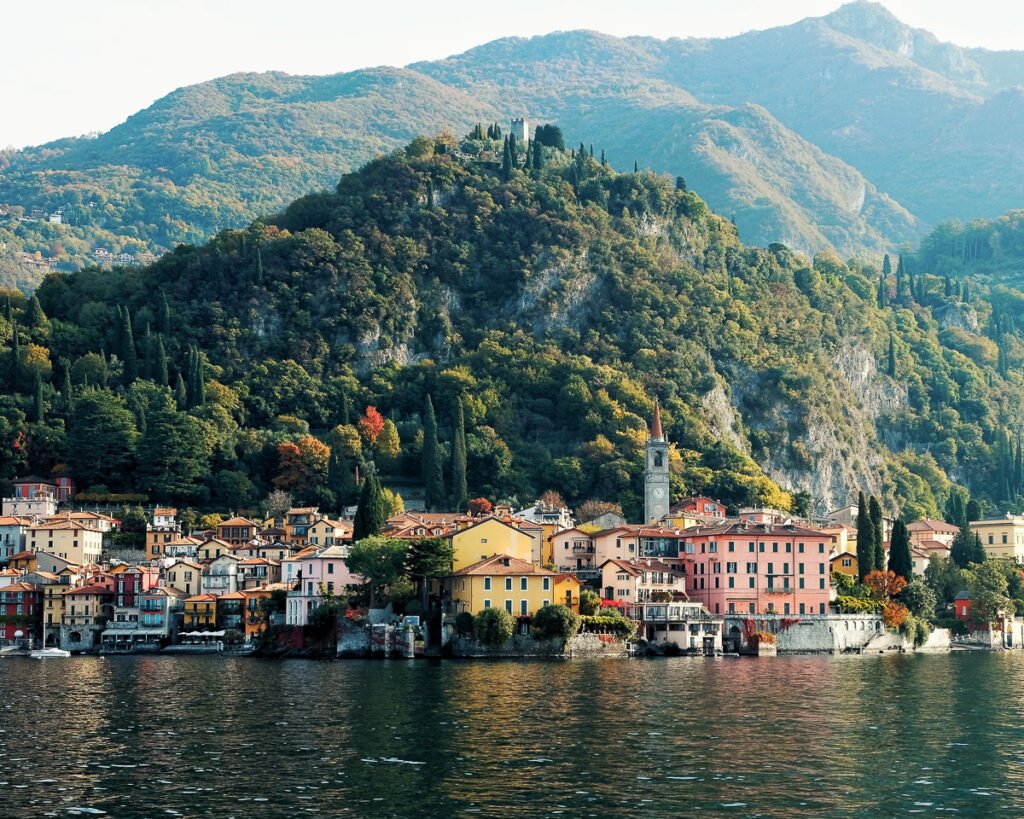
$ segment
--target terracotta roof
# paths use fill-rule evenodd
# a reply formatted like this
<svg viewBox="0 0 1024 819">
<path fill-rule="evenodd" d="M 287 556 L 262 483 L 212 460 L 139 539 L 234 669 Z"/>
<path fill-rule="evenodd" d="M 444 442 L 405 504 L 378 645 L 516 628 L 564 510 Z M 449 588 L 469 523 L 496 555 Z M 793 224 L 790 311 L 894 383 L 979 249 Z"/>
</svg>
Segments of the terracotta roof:
<svg viewBox="0 0 1024 819">
<path fill-rule="evenodd" d="M 28 559 L 34 557 L 36 553 L 29 550 L 25 550 L 8 558 L 8 560 L 23 560 Z"/>
<path fill-rule="evenodd" d="M 783 537 L 832 537 L 821 530 L 798 526 L 793 524 L 770 523 L 766 524 L 741 522 L 726 522 L 712 526 L 700 526 L 687 528 L 684 532 L 687 537 L 712 536 L 732 534 L 739 537 L 751 535 L 763 536 L 765 535 Z"/>
<path fill-rule="evenodd" d="M 43 522 L 29 526 L 29 531 L 56 530 L 76 530 L 83 531 L 96 532 L 98 531 L 80 523 L 76 520 L 63 518 L 59 519 L 49 519 Z"/>
<path fill-rule="evenodd" d="M 906 525 L 909 532 L 922 531 L 929 531 L 943 533 L 955 533 L 959 532 L 959 527 L 942 521 L 931 519 L 921 519 Z"/>
<path fill-rule="evenodd" d="M 567 573 L 563 572 L 555 575 L 555 582 L 558 583 L 564 582 L 568 580 L 573 580 L 579 583 L 579 578 L 575 575 L 571 573 Z"/>
<path fill-rule="evenodd" d="M 177 508 L 155 508 L 153 512 L 153 516 L 176 516 L 177 512 Z"/>
<path fill-rule="evenodd" d="M 243 566 L 248 565 L 272 565 L 274 562 L 261 557 L 254 557 L 252 558 L 248 558 L 240 561 L 239 565 Z"/>
<path fill-rule="evenodd" d="M 187 560 L 183 559 L 178 559 L 171 564 L 167 566 L 167 569 L 170 569 L 176 566 L 182 565 L 199 570 L 203 569 L 201 565 L 192 561 Z"/>
<path fill-rule="evenodd" d="M 74 595 L 109 594 L 113 593 L 105 584 L 97 583 L 92 583 L 65 592 L 65 596 Z"/>
<path fill-rule="evenodd" d="M 926 540 L 913 545 L 927 551 L 938 550 L 942 550 L 947 551 L 951 549 L 950 544 L 934 540 Z"/>
<path fill-rule="evenodd" d="M 0 516 L 0 526 L 20 525 L 27 526 L 31 524 L 31 518 L 20 516 Z"/>
<path fill-rule="evenodd" d="M 544 575 L 553 576 L 558 573 L 538 567 L 531 563 L 506 555 L 494 555 L 454 572 L 452 576 L 481 575 Z"/>
<path fill-rule="evenodd" d="M 190 597 L 185 600 L 186 603 L 195 602 L 216 602 L 218 596 L 211 594 L 201 594 Z"/>
<path fill-rule="evenodd" d="M 39 591 L 39 588 L 36 584 L 26 582 L 14 583 L 1 588 L 3 592 L 20 592 Z"/>
<path fill-rule="evenodd" d="M 0 570 L 0 577 L 20 577 L 22 574 L 22 572 L 18 570 L 8 568 Z"/>
<path fill-rule="evenodd" d="M 286 515 L 315 514 L 318 512 L 318 507 L 300 507 L 289 509 L 286 513 Z"/>
<path fill-rule="evenodd" d="M 234 600 L 240 600 L 245 599 L 245 595 L 240 592 L 231 592 L 219 596 L 217 601 Z"/>
<path fill-rule="evenodd" d="M 236 516 L 228 520 L 223 521 L 216 526 L 219 528 L 229 526 L 235 527 L 248 526 L 257 527 L 260 525 L 253 521 L 245 518 Z"/>
</svg>

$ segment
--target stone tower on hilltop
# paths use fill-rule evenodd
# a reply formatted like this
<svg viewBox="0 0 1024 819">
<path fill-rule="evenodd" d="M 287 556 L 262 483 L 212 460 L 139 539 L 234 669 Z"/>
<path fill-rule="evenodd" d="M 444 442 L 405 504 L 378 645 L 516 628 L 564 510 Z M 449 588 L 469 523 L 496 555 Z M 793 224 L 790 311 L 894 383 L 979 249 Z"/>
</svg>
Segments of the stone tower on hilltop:
<svg viewBox="0 0 1024 819">
<path fill-rule="evenodd" d="M 525 118 L 512 118 L 511 123 L 510 133 L 515 136 L 517 141 L 524 144 L 530 137 L 529 121 Z"/>
<path fill-rule="evenodd" d="M 669 512 L 669 469 L 668 444 L 664 437 L 661 420 L 659 403 L 655 401 L 654 413 L 645 452 L 644 524 L 660 520 Z"/>
</svg>

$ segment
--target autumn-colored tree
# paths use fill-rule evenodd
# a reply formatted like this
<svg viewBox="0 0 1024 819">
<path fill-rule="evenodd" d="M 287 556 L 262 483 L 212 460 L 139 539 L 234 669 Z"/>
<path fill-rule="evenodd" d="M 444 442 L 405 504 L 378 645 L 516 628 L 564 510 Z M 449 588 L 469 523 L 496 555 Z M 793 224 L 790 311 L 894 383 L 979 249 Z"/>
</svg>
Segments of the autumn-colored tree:
<svg viewBox="0 0 1024 819">
<path fill-rule="evenodd" d="M 895 598 L 904 589 L 907 584 L 906 580 L 892 571 L 874 570 L 865 576 L 863 582 L 876 598 L 883 602 Z"/>
<path fill-rule="evenodd" d="M 479 497 L 470 500 L 468 504 L 470 514 L 478 516 L 488 515 L 493 509 L 493 504 L 487 499 L 483 497 Z"/>
<path fill-rule="evenodd" d="M 375 407 L 371 405 L 366 408 L 365 414 L 358 420 L 357 424 L 360 434 L 368 446 L 375 446 L 384 429 L 385 425 L 385 419 Z"/>
<path fill-rule="evenodd" d="M 909 614 L 909 609 L 905 606 L 894 601 L 890 600 L 885 603 L 882 614 L 884 623 L 887 627 L 896 629 L 900 627 Z"/>
<path fill-rule="evenodd" d="M 379 460 L 383 466 L 390 467 L 394 464 L 400 454 L 400 440 L 398 431 L 395 424 L 388 418 L 384 423 L 376 442 L 376 450 Z"/>
<path fill-rule="evenodd" d="M 284 442 L 278 446 L 279 466 L 279 473 L 273 480 L 274 485 L 278 488 L 299 493 L 307 492 L 314 487 L 323 485 L 326 480 L 331 449 L 325 444 L 312 436 L 304 436 L 296 442 Z"/>
</svg>

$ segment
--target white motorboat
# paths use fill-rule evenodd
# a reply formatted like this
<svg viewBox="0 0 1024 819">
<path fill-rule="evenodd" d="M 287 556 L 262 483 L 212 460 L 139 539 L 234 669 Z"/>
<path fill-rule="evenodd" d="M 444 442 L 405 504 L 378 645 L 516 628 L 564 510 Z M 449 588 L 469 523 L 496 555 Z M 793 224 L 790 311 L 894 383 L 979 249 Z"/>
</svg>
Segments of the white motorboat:
<svg viewBox="0 0 1024 819">
<path fill-rule="evenodd" d="M 30 656 L 35 659 L 41 659 L 57 657 L 71 657 L 71 652 L 58 648 L 52 647 L 43 649 L 33 650 L 30 652 Z"/>
</svg>

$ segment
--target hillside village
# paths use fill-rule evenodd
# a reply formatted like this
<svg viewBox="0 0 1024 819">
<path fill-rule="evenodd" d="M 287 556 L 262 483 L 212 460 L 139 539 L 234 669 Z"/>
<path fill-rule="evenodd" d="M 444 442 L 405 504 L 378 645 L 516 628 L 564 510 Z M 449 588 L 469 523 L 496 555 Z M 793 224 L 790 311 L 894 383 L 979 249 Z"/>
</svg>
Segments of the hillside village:
<svg viewBox="0 0 1024 819">
<path fill-rule="evenodd" d="M 823 520 L 801 520 L 772 509 L 746 508 L 729 517 L 725 505 L 709 497 L 688 497 L 669 504 L 667 444 L 656 404 L 645 450 L 645 523 L 631 523 L 612 510 L 578 524 L 569 509 L 540 501 L 520 511 L 503 505 L 471 512 L 404 512 L 389 516 L 380 533 L 407 561 L 421 542 L 445 543 L 448 566 L 429 577 L 425 608 L 411 596 L 400 606 L 373 607 L 375 584 L 349 569 L 355 521 L 333 517 L 314 506 L 295 507 L 259 520 L 232 515 L 206 530 L 184 531 L 176 509 L 156 507 L 149 512 L 144 554 L 118 546 L 113 538 L 121 521 L 100 512 L 74 508 L 70 480 L 27 477 L 15 482 L 14 496 L 3 499 L 0 533 L 0 645 L 13 652 L 28 644 L 74 652 L 201 651 L 251 651 L 271 640 L 294 647 L 310 642 L 303 634 L 323 631 L 325 612 L 332 641 L 337 635 L 337 622 L 404 626 L 423 651 L 441 652 L 488 609 L 506 613 L 523 635 L 542 611 L 560 606 L 580 616 L 582 632 L 613 633 L 668 653 L 773 652 L 796 623 L 807 627 L 789 650 L 822 652 L 861 651 L 870 646 L 892 647 L 887 610 L 850 610 L 841 593 L 859 578 L 856 506 L 838 509 Z M 950 558 L 959 529 L 943 521 L 919 520 L 908 525 L 914 577 Z M 989 556 L 1018 564 L 1024 561 L 1024 517 L 1008 516 L 969 524 Z M 999 622 L 973 623 L 969 593 L 956 597 L 955 617 L 989 634 L 990 645 L 1021 645 L 1022 622 L 1006 615 Z M 884 520 L 886 552 L 896 523 Z"/>
</svg>

